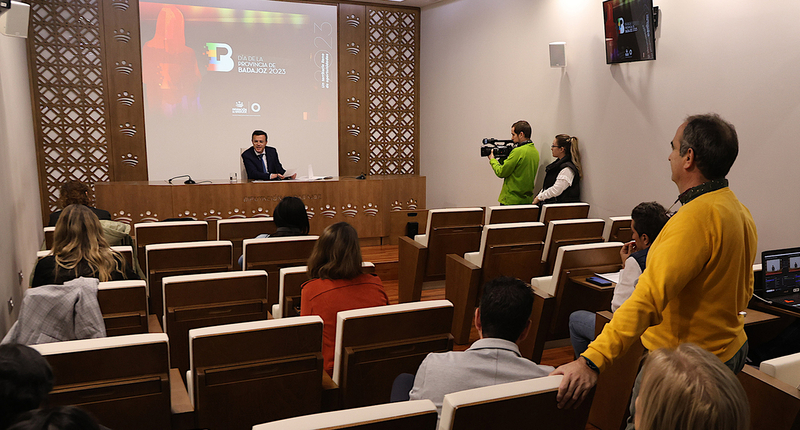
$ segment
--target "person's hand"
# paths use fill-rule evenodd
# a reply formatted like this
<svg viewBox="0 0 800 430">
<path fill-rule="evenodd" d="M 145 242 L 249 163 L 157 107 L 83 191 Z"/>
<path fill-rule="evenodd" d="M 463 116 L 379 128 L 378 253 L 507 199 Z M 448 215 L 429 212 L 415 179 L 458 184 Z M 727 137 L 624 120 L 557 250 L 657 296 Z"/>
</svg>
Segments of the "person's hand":
<svg viewBox="0 0 800 430">
<path fill-rule="evenodd" d="M 297 175 L 297 173 L 295 173 L 289 178 L 294 179 L 296 179 Z"/>
<path fill-rule="evenodd" d="M 494 152 L 494 150 L 491 150 L 489 154 L 488 158 L 491 160 L 495 159 Z"/>
<path fill-rule="evenodd" d="M 541 202 L 539 201 L 538 196 L 534 198 L 532 204 L 534 204 L 535 205 L 540 203 Z"/>
<path fill-rule="evenodd" d="M 627 259 L 629 258 L 631 254 L 637 251 L 637 248 L 635 242 L 636 241 L 632 241 L 625 243 L 620 250 L 620 255 L 622 262 L 623 269 Z"/>
<path fill-rule="evenodd" d="M 270 179 L 275 179 L 280 177 L 280 175 L 278 174 L 271 174 L 270 177 Z"/>
<path fill-rule="evenodd" d="M 574 361 L 561 366 L 554 370 L 550 375 L 562 375 L 564 376 L 558 389 L 557 399 L 559 409 L 577 408 L 583 401 L 592 387 L 594 387 L 598 378 L 598 374 L 590 368 L 584 359 L 580 357 Z"/>
</svg>

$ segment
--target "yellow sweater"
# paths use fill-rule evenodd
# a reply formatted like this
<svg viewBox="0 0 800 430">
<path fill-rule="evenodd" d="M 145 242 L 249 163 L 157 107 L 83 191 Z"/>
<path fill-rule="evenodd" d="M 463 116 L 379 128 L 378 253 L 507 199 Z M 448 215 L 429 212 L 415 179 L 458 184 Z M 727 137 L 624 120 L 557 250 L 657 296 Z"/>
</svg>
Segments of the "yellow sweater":
<svg viewBox="0 0 800 430">
<path fill-rule="evenodd" d="M 667 223 L 651 247 L 647 259 L 647 265 L 632 296 L 616 311 L 611 321 L 583 355 L 597 365 L 601 371 L 626 351 L 640 335 L 644 346 L 651 351 L 663 347 L 674 348 L 683 343 L 691 342 L 716 355 L 724 362 L 733 357 L 747 339 L 744 330 L 744 317 L 738 313 L 744 311 L 753 293 L 753 274 L 752 269 L 757 247 L 757 236 L 755 224 L 748 209 L 740 203 L 732 191 L 726 187 L 699 196 L 682 207 Z"/>
</svg>

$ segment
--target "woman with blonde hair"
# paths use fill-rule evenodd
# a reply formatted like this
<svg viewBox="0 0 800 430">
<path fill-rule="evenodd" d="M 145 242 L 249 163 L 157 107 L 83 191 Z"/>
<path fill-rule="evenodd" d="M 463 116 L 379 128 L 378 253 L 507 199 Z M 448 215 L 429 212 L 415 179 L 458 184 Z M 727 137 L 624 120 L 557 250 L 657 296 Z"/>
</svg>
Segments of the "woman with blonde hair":
<svg viewBox="0 0 800 430">
<path fill-rule="evenodd" d="M 557 159 L 545 168 L 545 177 L 542 191 L 533 199 L 533 204 L 546 203 L 557 203 L 576 202 L 580 201 L 580 182 L 582 175 L 578 138 L 564 134 L 558 134 L 551 145 L 551 154 Z"/>
<path fill-rule="evenodd" d="M 635 401 L 635 429 L 640 430 L 747 430 L 749 426 L 749 406 L 748 399 L 741 384 L 733 372 L 714 355 L 691 343 L 687 343 L 679 346 L 676 350 L 660 349 L 649 354 L 642 369 L 642 381 L 638 396 Z"/>
<path fill-rule="evenodd" d="M 80 277 L 90 277 L 105 281 L 128 279 L 139 279 L 120 254 L 112 250 L 104 238 L 101 224 L 91 209 L 81 204 L 73 204 L 64 209 L 56 224 L 53 247 L 50 254 L 39 261 L 35 268 L 31 286 L 36 287 L 43 285 L 58 284 Z"/>
<path fill-rule="evenodd" d="M 384 305 L 388 304 L 388 298 L 378 275 L 363 273 L 361 252 L 357 232 L 351 225 L 345 222 L 340 222 L 327 227 L 317 241 L 308 262 L 307 269 L 308 277 L 313 278 L 303 285 L 301 296 L 301 315 L 319 315 L 324 322 L 322 351 L 325 369 L 329 374 L 333 373 L 336 321 L 337 313 L 341 311 Z"/>
</svg>

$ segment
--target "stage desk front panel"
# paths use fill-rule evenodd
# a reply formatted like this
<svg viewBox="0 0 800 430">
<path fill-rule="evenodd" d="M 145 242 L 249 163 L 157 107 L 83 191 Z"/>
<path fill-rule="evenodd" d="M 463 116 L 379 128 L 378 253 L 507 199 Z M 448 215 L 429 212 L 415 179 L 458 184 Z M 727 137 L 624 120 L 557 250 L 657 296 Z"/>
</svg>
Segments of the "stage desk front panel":
<svg viewBox="0 0 800 430">
<path fill-rule="evenodd" d="M 104 182 L 95 184 L 96 206 L 109 211 L 114 220 L 130 224 L 152 221 L 160 221 L 170 218 L 192 217 L 209 221 L 210 236 L 214 236 L 216 220 L 222 219 L 264 216 L 272 216 L 274 208 L 284 196 L 296 196 L 302 199 L 306 205 L 310 220 L 311 234 L 320 234 L 326 226 L 342 221 L 352 224 L 357 230 L 361 238 L 389 237 L 390 228 L 389 215 L 391 211 L 424 209 L 426 199 L 426 180 L 424 176 L 404 175 L 371 176 L 363 181 L 348 177 L 314 181 L 283 181 L 231 183 L 226 181 L 187 185 L 182 183 L 183 179 L 176 180 L 177 184 L 169 184 L 165 181 L 137 182 Z"/>
</svg>

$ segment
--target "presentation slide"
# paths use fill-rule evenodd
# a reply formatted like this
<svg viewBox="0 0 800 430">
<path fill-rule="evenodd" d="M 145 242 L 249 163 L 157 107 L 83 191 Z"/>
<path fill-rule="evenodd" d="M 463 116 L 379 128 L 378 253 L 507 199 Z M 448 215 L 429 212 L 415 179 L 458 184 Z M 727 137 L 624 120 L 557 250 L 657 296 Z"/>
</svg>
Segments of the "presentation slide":
<svg viewBox="0 0 800 430">
<path fill-rule="evenodd" d="M 298 177 L 307 175 L 308 165 L 313 165 L 314 175 L 338 175 L 338 129 L 336 31 L 337 7 L 329 5 L 261 0 L 229 0 L 225 2 L 202 0 L 188 0 L 164 3 L 140 2 L 142 61 L 149 179 L 153 181 L 189 173 L 195 180 L 224 179 L 240 172 L 240 151 L 251 146 L 251 135 L 254 130 L 264 130 L 268 136 L 268 145 L 276 148 L 283 168 L 298 171 Z"/>
</svg>

